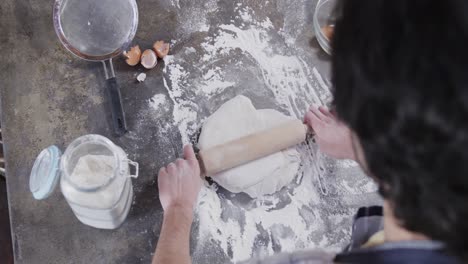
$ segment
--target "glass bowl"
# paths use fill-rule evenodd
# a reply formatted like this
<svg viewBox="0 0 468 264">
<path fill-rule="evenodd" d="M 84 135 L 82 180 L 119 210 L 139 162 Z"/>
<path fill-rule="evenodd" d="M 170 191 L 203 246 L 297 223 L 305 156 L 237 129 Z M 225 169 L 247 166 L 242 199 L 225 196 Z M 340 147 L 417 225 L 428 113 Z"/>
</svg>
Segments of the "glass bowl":
<svg viewBox="0 0 468 264">
<path fill-rule="evenodd" d="M 313 22 L 315 34 L 319 44 L 323 50 L 327 53 L 331 55 L 332 51 L 330 42 L 333 35 L 335 19 L 334 14 L 334 9 L 338 0 L 319 0 L 315 10 Z"/>
</svg>

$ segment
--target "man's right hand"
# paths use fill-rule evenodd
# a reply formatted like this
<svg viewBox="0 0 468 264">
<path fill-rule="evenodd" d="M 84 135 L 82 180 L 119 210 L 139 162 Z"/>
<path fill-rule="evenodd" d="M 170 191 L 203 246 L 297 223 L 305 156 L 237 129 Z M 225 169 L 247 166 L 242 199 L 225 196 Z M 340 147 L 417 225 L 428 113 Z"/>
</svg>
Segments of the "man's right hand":
<svg viewBox="0 0 468 264">
<path fill-rule="evenodd" d="M 189 244 L 191 227 L 193 220 L 193 211 L 201 188 L 202 180 L 200 177 L 200 168 L 192 146 L 184 146 L 184 159 L 180 159 L 160 169 L 158 177 L 159 195 L 160 201 L 164 210 L 164 219 L 155 254 L 152 263 L 155 264 L 177 264 L 182 263 L 187 264 L 191 263 L 190 250 Z"/>
<path fill-rule="evenodd" d="M 178 159 L 174 162 L 160 169 L 158 177 L 159 197 L 163 208 L 165 212 L 171 209 L 182 210 L 190 214 L 193 214 L 193 210 L 197 201 L 198 194 L 201 188 L 202 181 L 200 177 L 200 170 L 198 161 L 193 150 L 192 146 L 188 145 L 184 147 L 184 159 Z"/>
<path fill-rule="evenodd" d="M 322 152 L 332 157 L 339 159 L 349 159 L 356 160 L 352 142 L 351 132 L 347 126 L 341 122 L 337 120 L 336 116 L 324 107 L 311 106 L 305 117 L 305 123 L 314 131 L 317 144 Z"/>
</svg>

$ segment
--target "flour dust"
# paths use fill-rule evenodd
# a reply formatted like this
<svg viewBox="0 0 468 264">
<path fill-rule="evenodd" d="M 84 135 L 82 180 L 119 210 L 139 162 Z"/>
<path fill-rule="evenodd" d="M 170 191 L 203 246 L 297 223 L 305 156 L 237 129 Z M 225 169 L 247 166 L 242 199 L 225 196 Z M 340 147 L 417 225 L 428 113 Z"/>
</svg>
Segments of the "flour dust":
<svg viewBox="0 0 468 264">
<path fill-rule="evenodd" d="M 294 22 L 287 18 L 283 28 L 279 27 L 266 16 L 261 16 L 248 7 L 239 3 L 234 6 L 235 16 L 227 18 L 219 24 L 208 24 L 209 16 L 218 13 L 216 1 L 207 1 L 199 16 L 185 14 L 179 19 L 184 21 L 180 26 L 182 32 L 192 32 L 189 36 L 183 35 L 174 42 L 182 43 L 193 36 L 204 36 L 193 46 L 183 45 L 171 55 L 164 58 L 163 82 L 167 94 L 157 94 L 147 102 L 149 107 L 155 111 L 172 104 L 172 120 L 178 130 L 183 144 L 193 142 L 204 120 L 223 103 L 239 94 L 249 96 L 254 103 L 264 104 L 258 108 L 273 108 L 293 117 L 301 118 L 310 104 L 328 105 L 331 99 L 328 82 L 313 63 L 317 58 L 304 48 L 292 48 L 302 35 L 289 31 L 296 30 Z M 341 175 L 340 171 L 356 169 L 357 164 L 345 161 L 339 163 L 326 157 L 318 151 L 317 146 L 310 140 L 298 147 L 302 160 L 300 170 L 293 183 L 274 195 L 251 199 L 240 194 L 234 195 L 213 183 L 206 183 L 200 194 L 196 214 L 196 242 L 193 255 L 194 263 L 207 262 L 204 257 L 207 253 L 206 245 L 213 245 L 212 252 L 220 250 L 231 263 L 244 260 L 254 256 L 265 256 L 280 252 L 286 252 L 317 247 L 337 251 L 345 245 L 350 235 L 350 226 L 355 209 L 359 207 L 362 195 L 375 191 L 374 185 L 359 173 L 352 179 Z M 176 8 L 190 3 L 171 0 Z"/>
</svg>

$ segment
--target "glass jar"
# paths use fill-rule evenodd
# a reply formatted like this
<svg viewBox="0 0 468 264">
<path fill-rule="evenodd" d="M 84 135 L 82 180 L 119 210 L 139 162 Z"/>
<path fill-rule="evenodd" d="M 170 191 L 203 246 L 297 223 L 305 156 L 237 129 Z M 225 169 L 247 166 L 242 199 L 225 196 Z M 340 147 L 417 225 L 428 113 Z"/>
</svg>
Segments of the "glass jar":
<svg viewBox="0 0 468 264">
<path fill-rule="evenodd" d="M 60 151 L 55 145 L 46 149 L 38 156 L 31 172 L 30 187 L 35 199 L 44 199 L 49 196 L 60 178 L 60 185 L 62 193 L 78 219 L 84 224 L 103 229 L 114 229 L 120 226 L 125 220 L 129 212 L 133 198 L 133 190 L 131 178 L 138 178 L 138 163 L 129 160 L 125 152 L 108 139 L 99 135 L 85 135 L 73 141 L 67 148 L 64 154 L 60 156 Z M 135 166 L 135 175 L 131 174 L 129 165 Z"/>
<path fill-rule="evenodd" d="M 319 44 L 326 53 L 330 54 L 332 53 L 331 42 L 334 33 L 335 15 L 334 17 L 335 7 L 338 1 L 334 0 L 319 0 L 316 6 L 313 21 L 314 29 L 317 40 Z"/>
</svg>

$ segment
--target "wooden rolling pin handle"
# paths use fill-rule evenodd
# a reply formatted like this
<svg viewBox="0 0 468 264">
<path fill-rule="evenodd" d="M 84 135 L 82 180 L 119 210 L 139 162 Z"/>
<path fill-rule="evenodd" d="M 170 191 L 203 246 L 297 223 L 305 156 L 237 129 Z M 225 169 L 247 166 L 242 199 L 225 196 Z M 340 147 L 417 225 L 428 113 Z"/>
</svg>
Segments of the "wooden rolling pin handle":
<svg viewBox="0 0 468 264">
<path fill-rule="evenodd" d="M 203 176 L 212 176 L 223 171 L 252 161 L 275 153 L 291 147 L 303 142 L 306 138 L 308 127 L 298 120 L 290 120 L 282 124 L 264 131 L 246 136 L 199 152 L 198 156 L 201 166 Z"/>
</svg>

